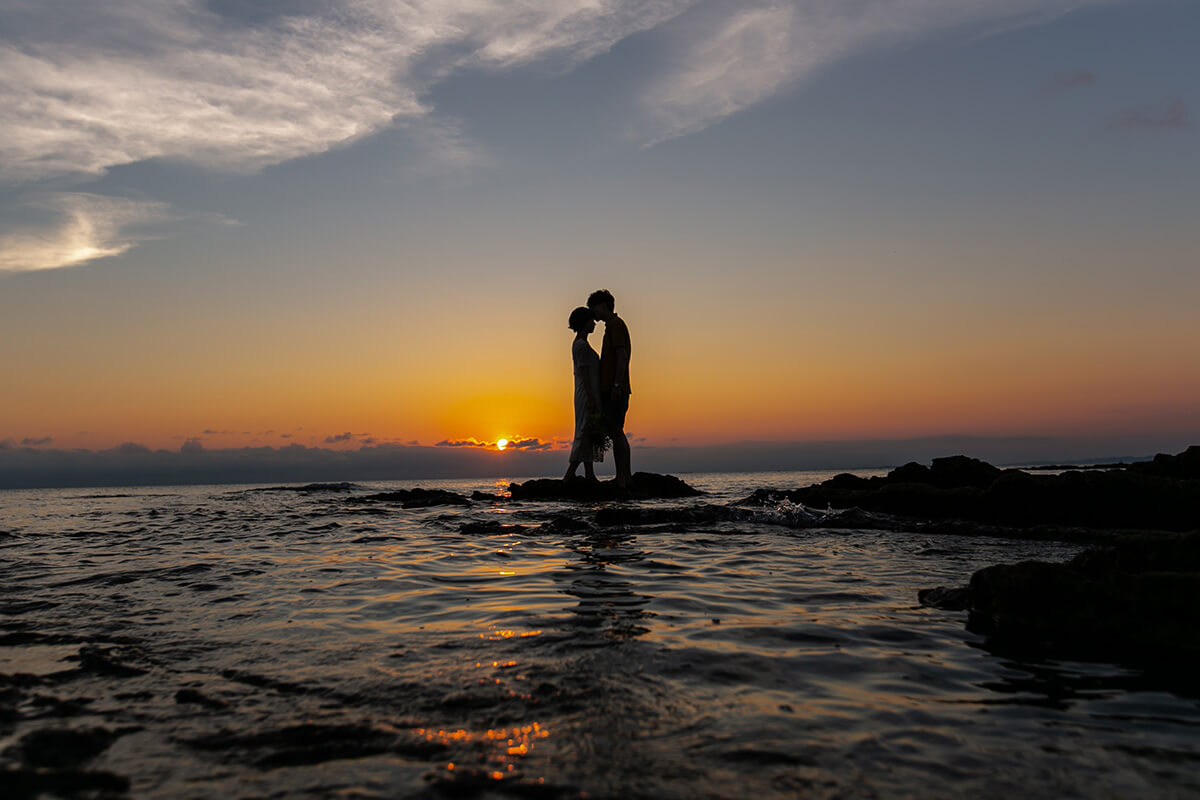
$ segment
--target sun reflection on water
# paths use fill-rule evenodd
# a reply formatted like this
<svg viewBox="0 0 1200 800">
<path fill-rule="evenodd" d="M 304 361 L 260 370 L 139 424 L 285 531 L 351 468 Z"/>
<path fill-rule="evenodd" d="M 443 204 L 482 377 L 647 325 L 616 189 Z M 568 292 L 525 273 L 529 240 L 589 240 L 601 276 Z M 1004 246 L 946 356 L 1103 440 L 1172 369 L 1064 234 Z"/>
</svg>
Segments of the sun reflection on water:
<svg viewBox="0 0 1200 800">
<path fill-rule="evenodd" d="M 501 780 L 516 772 L 519 761 L 529 756 L 539 741 L 549 738 L 550 733 L 539 721 L 507 728 L 489 728 L 484 731 L 471 731 L 461 728 L 452 730 L 421 728 L 416 729 L 416 734 L 429 742 L 449 747 L 465 748 L 473 745 L 479 748 L 479 768 L 495 780 Z M 445 768 L 449 773 L 467 767 L 461 760 L 446 762 Z M 544 778 L 537 778 L 536 783 L 544 783 Z"/>
</svg>

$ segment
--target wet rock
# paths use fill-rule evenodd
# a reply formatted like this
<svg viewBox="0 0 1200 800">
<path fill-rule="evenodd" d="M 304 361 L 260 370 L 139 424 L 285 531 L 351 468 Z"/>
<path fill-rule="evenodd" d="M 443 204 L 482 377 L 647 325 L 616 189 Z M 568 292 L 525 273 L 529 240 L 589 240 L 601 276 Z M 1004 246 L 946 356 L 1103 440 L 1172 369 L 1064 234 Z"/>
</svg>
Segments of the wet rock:
<svg viewBox="0 0 1200 800">
<path fill-rule="evenodd" d="M 35 694 L 28 701 L 30 706 L 35 710 L 26 714 L 26 719 L 56 718 L 67 718 L 89 713 L 89 705 L 94 702 L 94 698 L 84 697 L 62 699 L 51 695 Z"/>
<path fill-rule="evenodd" d="M 391 752 L 429 756 L 444 750 L 444 746 L 411 736 L 405 737 L 392 730 L 368 725 L 308 723 L 248 734 L 223 731 L 212 735 L 188 739 L 183 742 L 196 749 L 224 753 L 231 760 L 248 762 L 261 769 L 318 764 L 334 760 L 359 758 Z"/>
<path fill-rule="evenodd" d="M 942 610 L 952 610 L 957 611 L 966 610 L 969 606 L 969 593 L 966 587 L 934 587 L 936 588 L 919 590 L 918 599 L 921 605 Z"/>
<path fill-rule="evenodd" d="M 355 499 L 366 502 L 399 502 L 403 508 L 422 508 L 443 505 L 467 506 L 471 503 L 466 497 L 451 491 L 436 489 L 419 488 L 405 489 L 363 496 Z"/>
<path fill-rule="evenodd" d="M 562 479 L 541 479 L 511 484 L 509 490 L 513 500 L 545 500 L 591 502 L 650 499 L 669 499 L 698 496 L 703 494 L 675 476 L 639 472 L 634 474 L 630 486 L 625 488 L 617 486 L 615 481 L 592 481 L 584 478 Z"/>
<path fill-rule="evenodd" d="M 682 523 L 695 524 L 713 523 L 750 517 L 750 513 L 746 510 L 716 505 L 707 504 L 698 506 L 667 508 L 648 508 L 621 506 L 602 508 L 596 511 L 595 520 L 597 525 L 605 527 L 634 525 L 639 526 Z"/>
<path fill-rule="evenodd" d="M 248 492 L 297 492 L 302 493 L 339 492 L 347 492 L 364 488 L 356 484 L 345 482 L 337 482 L 333 483 L 312 483 L 300 486 L 287 486 L 263 487 L 246 490 Z"/>
<path fill-rule="evenodd" d="M 913 462 L 891 471 L 887 476 L 867 478 L 841 475 L 823 483 L 789 491 L 761 489 L 736 504 L 740 506 L 773 506 L 785 500 L 812 508 L 859 509 L 925 521 L 957 520 L 1014 528 L 1038 526 L 1076 527 L 1106 530 L 1141 529 L 1180 531 L 1200 529 L 1200 447 L 1194 446 L 1178 456 L 1158 456 L 1154 461 L 1106 471 L 1070 471 L 1057 475 L 1035 475 L 1016 469 L 1002 470 L 979 460 L 958 456 L 933 460 L 930 468 Z"/>
<path fill-rule="evenodd" d="M 526 526 L 518 524 L 504 524 L 494 520 L 487 520 L 483 521 L 463 523 L 458 526 L 461 533 L 470 534 L 497 534 L 520 533 L 528 529 Z"/>
<path fill-rule="evenodd" d="M 1121 537 L 1108 544 L 1088 549 L 1064 564 L 1033 561 L 987 567 L 974 573 L 967 588 L 929 590 L 920 595 L 921 602 L 937 607 L 966 607 L 969 611 L 968 628 L 988 636 L 994 644 L 1070 658 L 1102 658 L 1145 663 L 1158 662 L 1200 666 L 1200 535 L 1200 531 L 1186 534 L 1153 533 Z"/>
<path fill-rule="evenodd" d="M 42 729 L 32 731 L 21 738 L 17 744 L 4 751 L 5 756 L 18 759 L 26 766 L 52 768 L 71 768 L 78 767 L 91 760 L 108 748 L 113 742 L 127 731 L 114 731 L 101 727 L 87 728 Z"/>
<path fill-rule="evenodd" d="M 64 770 L 49 771 L 25 769 L 0 769 L 0 786 L 4 787 L 4 795 L 7 800 L 32 800 L 43 796 L 71 797 L 85 794 L 90 797 L 103 798 L 121 796 L 130 789 L 130 781 L 126 777 L 107 772 Z"/>
<path fill-rule="evenodd" d="M 504 496 L 475 490 L 471 495 L 471 499 L 475 501 L 498 503 L 499 502 L 507 502 L 511 500 L 511 498 Z"/>
<path fill-rule="evenodd" d="M 569 515 L 559 514 L 538 526 L 537 532 L 544 535 L 585 534 L 595 531 L 592 525 L 585 520 Z"/>
<path fill-rule="evenodd" d="M 67 660 L 77 659 L 80 664 L 80 669 L 93 674 L 115 677 L 133 677 L 145 675 L 147 671 L 142 669 L 123 664 L 114 657 L 114 650 L 93 645 L 86 645 L 81 647 L 77 656 L 68 658 Z"/>
</svg>

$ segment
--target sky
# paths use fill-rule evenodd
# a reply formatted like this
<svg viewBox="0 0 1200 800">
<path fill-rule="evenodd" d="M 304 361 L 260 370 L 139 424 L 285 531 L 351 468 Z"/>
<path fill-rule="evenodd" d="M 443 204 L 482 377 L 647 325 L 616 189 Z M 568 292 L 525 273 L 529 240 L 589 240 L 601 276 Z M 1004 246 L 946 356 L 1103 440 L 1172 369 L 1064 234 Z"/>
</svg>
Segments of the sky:
<svg viewBox="0 0 1200 800">
<path fill-rule="evenodd" d="M 774 469 L 780 442 L 1040 442 L 1029 457 L 1147 454 L 1200 442 L 1200 275 L 1195 211 L 1200 207 L 1200 5 L 1188 0 L 814 0 L 785 2 L 486 0 L 113 0 L 99 5 L 47 0 L 0 0 L 0 458 L 47 464 L 72 451 L 119 454 L 122 444 L 182 454 L 218 451 L 371 453 L 492 448 L 503 437 L 518 451 L 559 454 L 573 431 L 569 314 L 594 288 L 610 288 L 634 340 L 628 433 L 641 452 L 728 447 L 746 464 L 744 443 L 757 443 Z"/>
</svg>

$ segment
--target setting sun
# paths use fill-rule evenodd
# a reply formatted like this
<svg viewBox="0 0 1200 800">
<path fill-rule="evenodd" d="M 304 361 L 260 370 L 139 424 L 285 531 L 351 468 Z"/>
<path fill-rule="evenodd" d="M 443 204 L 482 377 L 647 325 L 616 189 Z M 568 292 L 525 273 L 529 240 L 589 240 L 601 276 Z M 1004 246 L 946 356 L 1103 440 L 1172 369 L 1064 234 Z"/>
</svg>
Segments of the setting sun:
<svg viewBox="0 0 1200 800">
<path fill-rule="evenodd" d="M 508 444 L 508 440 L 501 437 L 496 443 L 497 449 L 502 451 L 505 450 Z"/>
</svg>

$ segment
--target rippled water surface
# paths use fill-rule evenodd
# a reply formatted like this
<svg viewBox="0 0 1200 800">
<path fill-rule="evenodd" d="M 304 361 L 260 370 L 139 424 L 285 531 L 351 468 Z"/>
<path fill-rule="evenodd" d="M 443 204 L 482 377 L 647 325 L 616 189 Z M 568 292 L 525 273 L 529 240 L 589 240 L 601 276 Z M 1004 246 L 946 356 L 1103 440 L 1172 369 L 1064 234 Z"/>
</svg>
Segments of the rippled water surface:
<svg viewBox="0 0 1200 800">
<path fill-rule="evenodd" d="M 957 614 L 918 607 L 917 589 L 964 583 L 974 569 L 1002 561 L 1068 558 L 1074 545 L 794 525 L 787 509 L 733 522 L 606 526 L 596 523 L 596 506 L 476 500 L 470 506 L 411 509 L 358 499 L 395 484 L 368 484 L 340 492 L 256 491 L 247 486 L 0 492 L 0 699 L 0 767 L 38 775 L 57 771 L 117 776 L 108 792 L 161 798 L 492 796 L 553 797 L 1200 797 L 1200 704 L 1115 665 L 1017 661 L 990 653 Z M 687 475 L 708 497 L 640 504 L 673 509 L 727 503 L 761 486 L 805 486 L 824 474 Z M 421 484 L 465 493 L 502 491 L 505 482 L 440 481 Z M 52 743 L 73 731 L 85 743 L 58 757 Z"/>
</svg>

